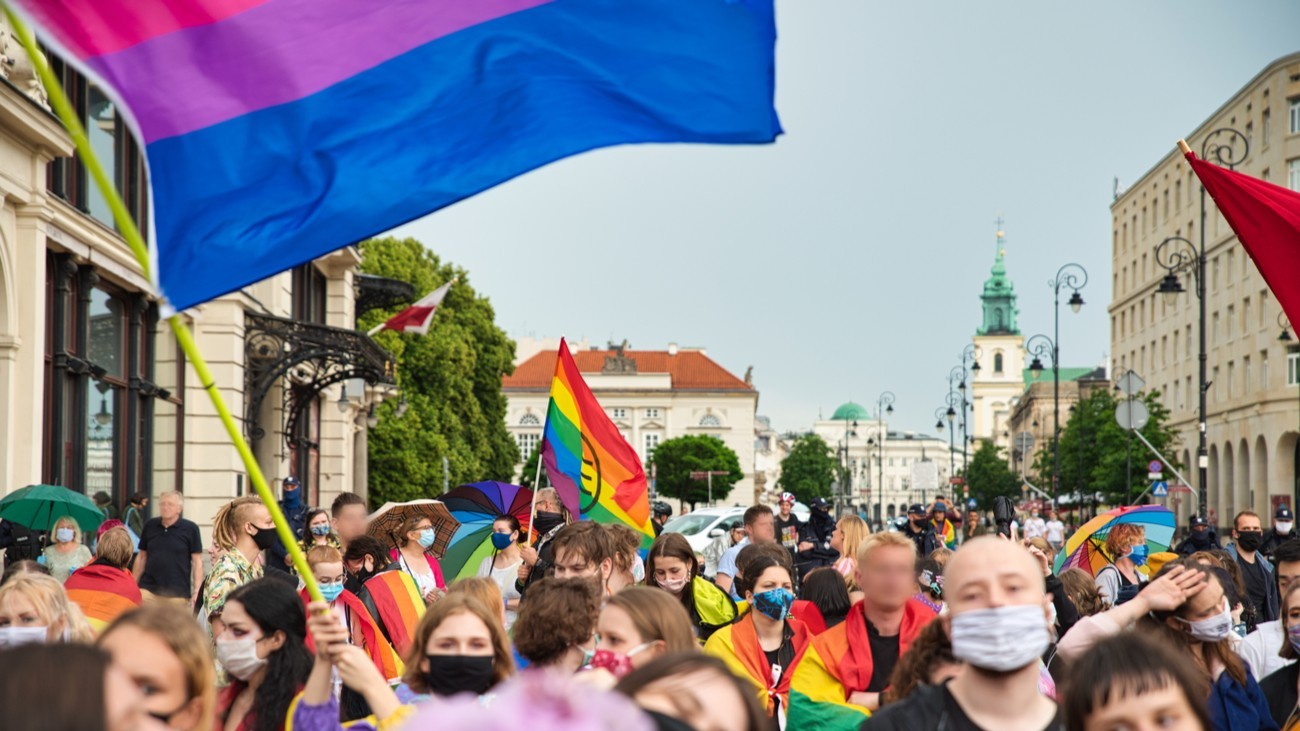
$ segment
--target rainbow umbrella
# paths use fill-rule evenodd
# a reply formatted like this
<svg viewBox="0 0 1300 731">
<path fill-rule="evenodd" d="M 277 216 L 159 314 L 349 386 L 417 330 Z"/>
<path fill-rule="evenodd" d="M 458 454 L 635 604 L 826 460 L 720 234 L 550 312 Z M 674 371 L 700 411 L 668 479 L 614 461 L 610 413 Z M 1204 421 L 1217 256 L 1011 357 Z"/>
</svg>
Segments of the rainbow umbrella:
<svg viewBox="0 0 1300 731">
<path fill-rule="evenodd" d="M 1140 505 L 1115 508 L 1095 517 L 1082 526 L 1072 535 L 1056 558 L 1054 570 L 1058 573 L 1069 568 L 1079 568 L 1094 576 L 1103 568 L 1113 562 L 1105 553 L 1104 546 L 1107 535 L 1117 525 L 1132 524 L 1144 527 L 1146 542 L 1150 554 L 1168 550 L 1175 531 L 1176 518 L 1173 512 L 1159 505 Z"/>
<path fill-rule="evenodd" d="M 513 515 L 519 520 L 524 536 L 528 532 L 532 497 L 532 490 L 515 485 L 492 481 L 486 481 L 459 486 L 439 498 L 459 523 L 441 560 L 441 566 L 448 581 L 475 575 L 484 558 L 491 556 L 494 550 L 490 540 L 493 521 L 505 515 Z"/>
</svg>

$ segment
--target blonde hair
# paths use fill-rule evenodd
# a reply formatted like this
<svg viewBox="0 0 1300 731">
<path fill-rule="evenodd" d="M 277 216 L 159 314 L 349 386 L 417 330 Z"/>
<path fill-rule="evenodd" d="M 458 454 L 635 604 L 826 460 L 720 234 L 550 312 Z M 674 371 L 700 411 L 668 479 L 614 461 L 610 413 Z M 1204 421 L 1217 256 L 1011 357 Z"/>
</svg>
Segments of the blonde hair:
<svg viewBox="0 0 1300 731">
<path fill-rule="evenodd" d="M 234 499 L 219 509 L 213 519 L 213 544 L 218 547 L 227 551 L 234 550 L 237 541 L 249 507 L 254 504 L 261 504 L 261 499 L 256 496 L 250 495 Z"/>
<path fill-rule="evenodd" d="M 210 641 L 188 611 L 167 603 L 156 603 L 142 606 L 122 614 L 100 634 L 100 641 L 121 627 L 133 627 L 153 635 L 163 642 L 176 656 L 184 669 L 188 699 L 200 698 L 201 708 L 194 731 L 210 731 L 216 704 L 216 677 Z"/>
<path fill-rule="evenodd" d="M 51 628 L 59 622 L 63 623 L 68 641 L 88 643 L 94 640 L 94 633 L 79 606 L 69 600 L 61 583 L 49 575 L 30 573 L 13 575 L 0 589 L 0 607 L 4 607 L 14 596 L 23 596 L 35 607 L 46 627 Z"/>
<path fill-rule="evenodd" d="M 449 593 L 429 608 L 416 626 L 407 655 L 403 659 L 406 669 L 401 681 L 418 693 L 429 692 L 420 666 L 426 658 L 428 642 L 440 624 L 449 617 L 459 614 L 470 614 L 481 620 L 489 631 L 493 646 L 493 685 L 497 684 L 513 675 L 516 670 L 509 639 L 498 615 L 469 593 L 465 592 L 456 594 Z"/>
<path fill-rule="evenodd" d="M 134 544 L 125 526 L 116 526 L 105 532 L 99 539 L 96 554 L 98 558 L 119 569 L 125 569 L 130 563 L 135 551 Z"/>
<path fill-rule="evenodd" d="M 870 535 L 863 539 L 857 550 L 856 561 L 859 566 L 866 563 L 872 552 L 881 547 L 897 547 L 907 549 L 914 560 L 916 556 L 916 547 L 913 541 L 900 532 L 878 532 Z"/>
<path fill-rule="evenodd" d="M 54 523 L 50 532 L 52 535 L 60 526 L 69 525 L 74 532 L 73 543 L 79 543 L 83 540 L 83 535 L 80 527 L 75 519 L 70 515 L 62 515 Z"/>
<path fill-rule="evenodd" d="M 306 560 L 309 566 L 313 569 L 319 564 L 330 563 L 343 563 L 342 555 L 337 549 L 332 546 L 314 546 L 306 552 Z"/>
<path fill-rule="evenodd" d="M 953 556 L 953 551 L 945 546 L 941 546 L 930 553 L 928 557 L 939 563 L 941 567 L 946 567 L 947 562 Z"/>
<path fill-rule="evenodd" d="M 857 515 L 846 515 L 840 519 L 837 525 L 842 534 L 843 546 L 842 555 L 848 557 L 855 557 L 862 543 L 871 533 L 869 526 Z"/>
<path fill-rule="evenodd" d="M 425 514 L 415 513 L 404 520 L 398 532 L 396 537 L 399 546 L 404 547 L 412 542 L 409 537 L 409 533 L 418 529 L 418 526 L 425 521 L 429 521 L 431 526 L 434 527 L 432 518 Z"/>
<path fill-rule="evenodd" d="M 486 577 L 467 577 L 456 580 L 447 587 L 447 595 L 462 594 L 473 598 L 477 600 L 489 609 L 496 608 L 501 609 L 496 619 L 497 623 L 501 623 L 504 630 L 504 600 L 499 587 L 494 580 Z"/>
<path fill-rule="evenodd" d="M 680 601 L 667 592 L 659 589 L 642 586 L 629 586 L 607 600 L 605 607 L 616 606 L 626 613 L 643 642 L 664 641 L 664 653 L 687 652 L 698 652 L 700 647 L 695 637 L 691 619 Z"/>
</svg>

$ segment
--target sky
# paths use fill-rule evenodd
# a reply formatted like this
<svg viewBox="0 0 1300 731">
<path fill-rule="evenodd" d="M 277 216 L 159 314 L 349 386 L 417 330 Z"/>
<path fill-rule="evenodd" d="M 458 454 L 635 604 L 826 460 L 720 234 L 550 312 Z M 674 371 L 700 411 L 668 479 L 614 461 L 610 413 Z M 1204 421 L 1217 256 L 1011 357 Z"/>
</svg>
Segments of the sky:
<svg viewBox="0 0 1300 731">
<path fill-rule="evenodd" d="M 1019 297 L 1021 332 L 1052 334 L 1052 292 L 1047 283 L 1067 261 L 1082 265 L 1090 276 L 1079 315 L 1062 306 L 1060 347 L 1063 366 L 1099 365 L 1109 347 L 1110 214 L 1115 177 L 1122 187 L 1136 180 L 1267 64 L 1300 48 L 1300 3 L 1292 0 L 1221 2 L 1159 0 L 870 2 L 866 0 L 778 0 L 777 107 L 786 134 L 769 146 L 654 145 L 605 149 L 560 161 L 392 232 L 418 238 L 440 256 L 468 269 L 470 283 L 495 306 L 498 324 L 512 336 L 590 338 L 593 343 L 628 340 L 637 350 L 696 345 L 738 376 L 753 365 L 759 408 L 780 431 L 803 431 L 848 399 L 873 406 L 886 389 L 897 396 L 890 428 L 928 432 L 947 395 L 947 376 L 982 320 L 979 295 L 995 256 L 995 218 L 1003 216 L 1008 271 Z"/>
</svg>

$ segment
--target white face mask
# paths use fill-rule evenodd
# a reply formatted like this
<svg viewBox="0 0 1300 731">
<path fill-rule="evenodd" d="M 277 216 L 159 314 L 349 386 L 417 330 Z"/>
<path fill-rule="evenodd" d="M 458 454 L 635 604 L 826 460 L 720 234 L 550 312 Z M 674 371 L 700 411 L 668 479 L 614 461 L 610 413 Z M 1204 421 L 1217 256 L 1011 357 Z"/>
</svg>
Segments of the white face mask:
<svg viewBox="0 0 1300 731">
<path fill-rule="evenodd" d="M 680 594 L 686 584 L 686 578 L 678 579 L 656 579 L 656 583 L 663 589 L 675 595 Z"/>
<path fill-rule="evenodd" d="M 48 635 L 48 628 L 44 626 L 10 626 L 0 628 L 0 650 L 12 648 L 27 644 L 38 644 L 46 642 Z"/>
<path fill-rule="evenodd" d="M 251 637 L 246 637 L 241 639 L 231 640 L 218 640 L 215 644 L 215 653 L 217 659 L 230 675 L 242 681 L 246 681 L 265 665 L 268 660 L 257 656 L 257 640 Z"/>
<path fill-rule="evenodd" d="M 65 528 L 58 528 L 55 532 L 56 540 L 57 542 L 64 543 L 74 541 L 75 533 L 73 529 Z"/>
<path fill-rule="evenodd" d="M 1188 626 L 1190 636 L 1197 640 L 1207 643 L 1215 643 L 1227 638 L 1233 633 L 1233 622 L 1230 605 L 1225 597 L 1222 611 L 1214 616 L 1194 621 L 1189 621 L 1178 617 L 1174 619 Z"/>
<path fill-rule="evenodd" d="M 1281 521 L 1276 523 L 1276 532 L 1279 534 L 1289 534 L 1293 527 L 1293 522 L 1289 521 Z"/>
<path fill-rule="evenodd" d="M 987 609 L 969 611 L 951 615 L 951 643 L 954 657 L 982 669 L 997 672 L 1009 672 L 1021 669 L 1038 660 L 1051 643 L 1044 608 L 1040 605 L 1014 605 Z"/>
</svg>

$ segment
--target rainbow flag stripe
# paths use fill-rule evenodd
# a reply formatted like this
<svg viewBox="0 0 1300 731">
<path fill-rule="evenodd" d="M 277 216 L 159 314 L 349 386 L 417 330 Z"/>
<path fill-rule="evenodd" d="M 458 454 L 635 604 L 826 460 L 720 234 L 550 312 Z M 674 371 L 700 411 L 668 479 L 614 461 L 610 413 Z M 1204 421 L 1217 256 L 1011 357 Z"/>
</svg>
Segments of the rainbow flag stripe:
<svg viewBox="0 0 1300 731">
<path fill-rule="evenodd" d="M 552 382 L 542 445 L 542 459 L 551 485 L 556 488 L 570 513 L 602 523 L 623 523 L 643 534 L 643 544 L 648 547 L 654 536 L 650 516 L 647 480 L 638 455 L 622 436 L 583 380 L 565 341 L 561 339 L 554 378 Z"/>
<path fill-rule="evenodd" d="M 145 148 L 151 179 L 157 284 L 177 309 L 184 309 L 455 203 L 550 162 L 599 147 L 656 142 L 767 143 L 781 133 L 773 106 L 775 25 L 772 0 L 11 0 L 55 47 L 105 87 Z"/>
<path fill-rule="evenodd" d="M 142 603 L 142 596 L 132 577 L 128 572 L 106 565 L 92 564 L 79 569 L 69 576 L 64 586 L 68 599 L 79 606 L 97 635 L 121 614 L 137 607 Z"/>
<path fill-rule="evenodd" d="M 410 647 L 415 628 L 426 611 L 426 606 L 413 579 L 403 571 L 394 570 L 381 573 L 368 580 L 363 587 L 371 603 L 367 608 L 372 616 L 379 624 L 400 657 L 405 657 Z"/>
</svg>

